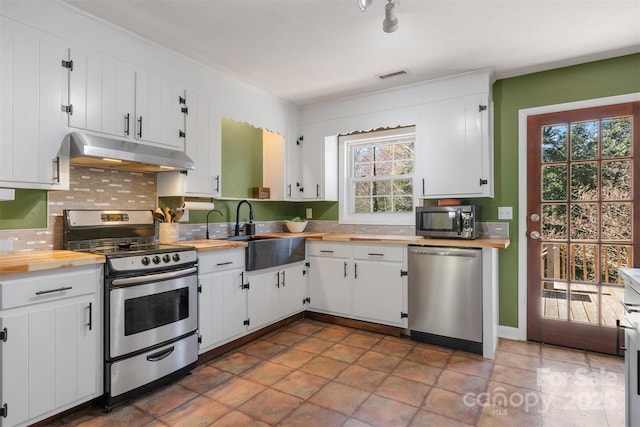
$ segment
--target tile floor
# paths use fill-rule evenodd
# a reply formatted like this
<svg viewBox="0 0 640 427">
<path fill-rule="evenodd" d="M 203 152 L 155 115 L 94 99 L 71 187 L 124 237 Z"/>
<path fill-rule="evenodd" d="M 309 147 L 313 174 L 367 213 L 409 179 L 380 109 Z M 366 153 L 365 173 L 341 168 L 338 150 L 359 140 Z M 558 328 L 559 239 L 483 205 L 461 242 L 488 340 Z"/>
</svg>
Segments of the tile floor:
<svg viewBox="0 0 640 427">
<path fill-rule="evenodd" d="M 52 425 L 111 426 L 324 426 L 578 426 L 624 426 L 624 372 L 622 359 L 547 345 L 501 340 L 494 361 L 476 355 L 311 320 L 300 320 L 198 367 L 187 377 L 141 397 L 106 414 L 98 408 L 83 409 L 57 421 Z"/>
</svg>

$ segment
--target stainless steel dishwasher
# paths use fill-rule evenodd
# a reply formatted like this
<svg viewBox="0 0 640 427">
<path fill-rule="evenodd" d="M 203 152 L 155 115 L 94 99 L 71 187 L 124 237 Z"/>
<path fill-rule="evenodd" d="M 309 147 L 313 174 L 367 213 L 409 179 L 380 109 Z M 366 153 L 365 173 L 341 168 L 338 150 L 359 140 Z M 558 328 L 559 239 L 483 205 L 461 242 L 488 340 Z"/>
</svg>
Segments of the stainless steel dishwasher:
<svg viewBox="0 0 640 427">
<path fill-rule="evenodd" d="M 409 309 L 408 324 L 412 339 L 420 341 L 482 354 L 482 272 L 481 249 L 468 249 L 445 247 L 427 247 L 410 245 L 408 260 L 408 291 Z"/>
</svg>

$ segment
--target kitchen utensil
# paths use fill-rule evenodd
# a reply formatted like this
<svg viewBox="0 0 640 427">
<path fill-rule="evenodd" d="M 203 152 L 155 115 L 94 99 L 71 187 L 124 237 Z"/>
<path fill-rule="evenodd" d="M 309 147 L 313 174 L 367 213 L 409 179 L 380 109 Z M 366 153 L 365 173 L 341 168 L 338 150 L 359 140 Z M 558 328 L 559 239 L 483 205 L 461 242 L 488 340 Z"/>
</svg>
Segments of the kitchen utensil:
<svg viewBox="0 0 640 427">
<path fill-rule="evenodd" d="M 157 222 L 165 222 L 165 218 L 164 214 L 156 212 L 154 212 L 153 215 Z"/>
<path fill-rule="evenodd" d="M 180 220 L 184 214 L 184 210 L 182 209 L 177 209 L 174 215 L 173 220 L 175 222 L 181 221 Z"/>
<path fill-rule="evenodd" d="M 171 211 L 169 207 L 165 207 L 164 210 L 165 221 L 168 223 L 170 223 L 172 222 L 172 218 Z"/>
</svg>

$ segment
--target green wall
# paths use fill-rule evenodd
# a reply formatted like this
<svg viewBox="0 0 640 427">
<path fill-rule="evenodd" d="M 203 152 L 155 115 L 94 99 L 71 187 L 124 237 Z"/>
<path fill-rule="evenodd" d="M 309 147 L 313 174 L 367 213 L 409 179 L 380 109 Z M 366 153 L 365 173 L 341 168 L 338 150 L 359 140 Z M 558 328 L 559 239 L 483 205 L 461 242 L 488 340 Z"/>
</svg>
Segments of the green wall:
<svg viewBox="0 0 640 427">
<path fill-rule="evenodd" d="M 42 190 L 15 189 L 15 200 L 9 201 L 0 201 L 0 230 L 32 229 L 37 228 L 47 228 L 47 192 Z"/>
<path fill-rule="evenodd" d="M 263 130 L 247 124 L 227 119 L 222 119 L 221 129 L 222 157 L 223 197 L 229 197 L 248 198 L 252 197 L 252 188 L 262 186 L 263 180 Z"/>
<path fill-rule="evenodd" d="M 313 220 L 337 220 L 338 216 L 338 202 L 295 202 L 273 201 L 259 201 L 251 200 L 250 202 L 253 208 L 256 221 L 275 221 L 293 218 L 297 216 L 301 218 L 305 218 L 305 208 L 313 208 Z M 209 214 L 209 222 L 235 222 L 236 208 L 240 201 L 222 200 L 214 200 L 215 208 L 222 212 L 222 216 L 216 213 Z M 189 215 L 189 223 L 204 223 L 206 218 L 207 211 L 191 211 Z M 240 223 L 248 220 L 249 214 L 249 210 L 247 206 L 242 206 L 240 210 Z"/>
<path fill-rule="evenodd" d="M 617 95 L 640 92 L 640 53 L 611 59 L 511 78 L 499 80 L 494 84 L 495 128 L 494 132 L 495 192 L 495 199 L 475 199 L 471 202 L 481 206 L 481 220 L 486 221 L 497 221 L 497 206 L 512 206 L 514 220 L 510 221 L 511 247 L 500 251 L 499 266 L 500 281 L 499 288 L 500 325 L 518 327 L 518 238 L 519 232 L 517 220 L 518 216 L 518 110 L 523 109 Z"/>
</svg>

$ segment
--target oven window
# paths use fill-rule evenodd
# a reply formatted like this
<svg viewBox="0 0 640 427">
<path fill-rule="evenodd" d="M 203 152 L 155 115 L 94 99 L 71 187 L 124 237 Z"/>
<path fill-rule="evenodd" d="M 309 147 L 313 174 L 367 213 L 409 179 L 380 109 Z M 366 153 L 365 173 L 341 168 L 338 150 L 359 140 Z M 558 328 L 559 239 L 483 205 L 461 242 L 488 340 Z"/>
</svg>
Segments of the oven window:
<svg viewBox="0 0 640 427">
<path fill-rule="evenodd" d="M 185 287 L 179 289 L 125 300 L 125 336 L 131 335 L 159 327 L 188 318 L 189 316 L 189 288 Z"/>
</svg>

